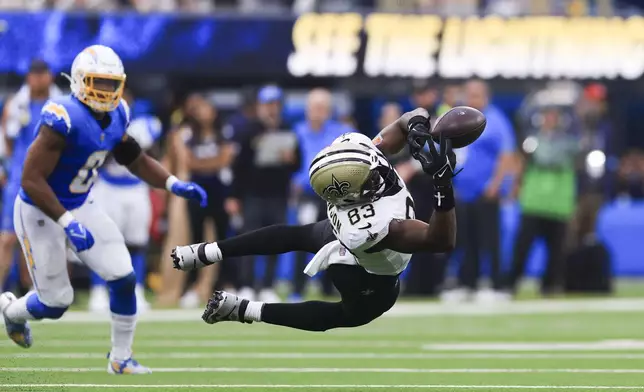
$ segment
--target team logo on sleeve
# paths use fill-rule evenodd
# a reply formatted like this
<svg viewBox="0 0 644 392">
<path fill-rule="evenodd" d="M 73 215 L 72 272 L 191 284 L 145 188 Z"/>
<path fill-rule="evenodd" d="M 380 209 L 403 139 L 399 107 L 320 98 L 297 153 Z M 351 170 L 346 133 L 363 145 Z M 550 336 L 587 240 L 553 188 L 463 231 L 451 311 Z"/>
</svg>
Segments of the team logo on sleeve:
<svg viewBox="0 0 644 392">
<path fill-rule="evenodd" d="M 323 192 L 330 197 L 337 198 L 347 195 L 348 191 L 351 186 L 350 182 L 344 181 L 338 181 L 334 175 L 332 175 L 332 184 L 326 187 Z"/>
<path fill-rule="evenodd" d="M 63 121 L 68 129 L 71 127 L 71 120 L 66 108 L 62 105 L 53 102 L 49 102 L 42 108 L 43 118 L 47 124 L 52 127 L 54 122 Z"/>
</svg>

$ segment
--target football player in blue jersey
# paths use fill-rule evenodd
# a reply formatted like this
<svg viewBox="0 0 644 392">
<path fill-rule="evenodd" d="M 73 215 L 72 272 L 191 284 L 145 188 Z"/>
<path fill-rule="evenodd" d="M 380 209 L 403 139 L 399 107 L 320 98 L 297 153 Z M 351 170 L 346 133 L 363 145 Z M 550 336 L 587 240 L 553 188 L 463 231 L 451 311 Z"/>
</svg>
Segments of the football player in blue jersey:
<svg viewBox="0 0 644 392">
<path fill-rule="evenodd" d="M 23 163 L 25 159 L 27 149 L 34 137 L 34 127 L 40 119 L 40 113 L 47 100 L 61 95 L 60 90 L 53 84 L 53 78 L 47 63 L 36 58 L 30 65 L 26 78 L 26 82 L 6 105 L 4 133 L 7 149 L 7 154 L 10 158 L 7 166 L 8 170 L 8 180 L 2 192 L 2 213 L 0 221 L 0 288 L 5 280 L 6 275 L 13 262 L 14 252 L 17 242 L 13 225 L 13 206 L 20 187 Z"/>
<path fill-rule="evenodd" d="M 105 280 L 109 289 L 112 324 L 112 347 L 108 357 L 107 372 L 115 374 L 143 374 L 151 371 L 131 358 L 136 321 L 137 307 L 135 293 L 136 279 L 128 250 L 116 224 L 94 201 L 89 193 L 98 175 L 98 170 L 109 156 L 153 187 L 164 188 L 179 196 L 198 201 L 203 205 L 207 202 L 205 192 L 196 184 L 180 181 L 156 161 L 143 152 L 139 144 L 125 133 L 130 121 L 129 107 L 121 98 L 126 77 L 121 60 L 113 50 L 106 46 L 94 45 L 83 50 L 74 60 L 71 71 L 71 95 L 50 100 L 42 109 L 36 136 L 27 153 L 19 195 L 15 200 L 14 224 L 36 290 L 18 299 L 11 293 L 0 294 L 0 307 L 9 337 L 18 345 L 27 348 L 33 344 L 28 320 L 59 319 L 73 302 L 73 291 L 67 271 L 67 248 L 71 249 L 81 261 Z"/>
<path fill-rule="evenodd" d="M 148 186 L 137 177 L 131 174 L 127 168 L 121 165 L 114 159 L 109 158 L 99 172 L 99 179 L 92 191 L 101 208 L 105 211 L 116 224 L 123 235 L 130 254 L 137 281 L 136 289 L 137 311 L 141 313 L 149 309 L 150 305 L 145 298 L 144 291 L 144 286 L 146 275 L 146 250 L 149 240 L 149 234 L 152 217 L 152 208 Z M 136 140 L 144 151 L 151 149 L 161 135 L 162 129 L 161 121 L 157 117 L 150 115 L 137 115 L 133 108 L 133 118 L 127 131 L 128 135 Z M 96 273 L 92 273 L 90 295 L 88 307 L 90 311 L 101 313 L 109 310 L 109 297 L 106 284 Z M 122 98 L 129 103 L 133 103 L 133 98 L 127 88 Z"/>
</svg>

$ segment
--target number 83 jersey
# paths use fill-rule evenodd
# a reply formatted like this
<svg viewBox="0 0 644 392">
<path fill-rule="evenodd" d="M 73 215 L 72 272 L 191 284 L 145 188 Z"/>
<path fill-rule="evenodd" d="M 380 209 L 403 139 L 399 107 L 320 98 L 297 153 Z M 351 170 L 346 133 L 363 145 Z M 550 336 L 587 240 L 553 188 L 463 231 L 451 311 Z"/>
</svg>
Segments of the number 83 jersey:
<svg viewBox="0 0 644 392">
<path fill-rule="evenodd" d="M 339 207 L 329 204 L 327 208 L 328 217 L 336 237 L 340 242 L 355 258 L 357 263 L 370 273 L 380 275 L 398 275 L 405 269 L 411 258 L 411 254 L 404 254 L 379 247 L 378 243 L 388 235 L 390 221 L 395 220 L 415 219 L 414 205 L 413 200 L 404 183 L 385 157 L 377 148 L 367 136 L 357 133 L 342 135 L 338 140 L 349 137 L 351 142 L 366 145 L 377 151 L 380 161 L 379 171 L 390 174 L 385 176 L 384 181 L 392 184 L 385 184 L 386 192 L 378 199 L 373 202 L 355 206 Z"/>
<path fill-rule="evenodd" d="M 45 125 L 65 138 L 66 145 L 55 168 L 47 179 L 48 183 L 61 203 L 66 209 L 71 210 L 78 208 L 84 203 L 93 185 L 97 179 L 98 171 L 114 147 L 126 137 L 126 130 L 129 123 L 129 108 L 123 100 L 116 110 L 105 114 L 110 117 L 109 125 L 102 127 L 89 108 L 84 105 L 74 97 L 70 95 L 50 100 L 46 103 L 41 112 L 41 117 L 34 132 L 38 132 L 41 126 Z M 25 202 L 34 205 L 28 196 L 21 188 L 20 196 Z"/>
</svg>

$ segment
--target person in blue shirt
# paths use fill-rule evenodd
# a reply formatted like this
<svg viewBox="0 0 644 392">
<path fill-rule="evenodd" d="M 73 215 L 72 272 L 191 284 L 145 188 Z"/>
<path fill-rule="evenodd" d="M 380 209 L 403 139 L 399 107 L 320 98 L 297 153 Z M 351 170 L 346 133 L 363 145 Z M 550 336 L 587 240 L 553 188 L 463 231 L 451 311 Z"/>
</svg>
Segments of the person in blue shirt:
<svg viewBox="0 0 644 392">
<path fill-rule="evenodd" d="M 13 212 L 14 202 L 19 191 L 23 165 L 27 150 L 34 137 L 34 127 L 39 120 L 41 110 L 48 98 L 53 98 L 61 94 L 60 90 L 53 84 L 53 77 L 47 63 L 39 59 L 34 59 L 30 65 L 26 78 L 26 82 L 7 104 L 4 122 L 4 133 L 9 160 L 8 169 L 8 180 L 3 190 L 2 199 L 2 212 L 0 223 L 0 288 L 6 279 L 6 275 L 13 262 L 17 238 L 14 231 L 13 222 Z M 26 277 L 21 280 L 28 280 L 28 272 Z"/>
<path fill-rule="evenodd" d="M 483 253 L 490 257 L 490 266 L 493 289 L 477 292 L 477 299 L 483 301 L 494 301 L 506 298 L 500 291 L 503 287 L 502 277 L 500 271 L 500 200 L 505 179 L 514 172 L 516 142 L 513 128 L 506 115 L 489 102 L 490 98 L 488 86 L 485 82 L 478 80 L 471 80 L 464 85 L 465 105 L 478 109 L 486 116 L 487 126 L 479 139 L 468 147 L 454 150 L 459 162 L 468 168 L 455 177 L 454 185 L 460 208 L 457 215 L 459 219 L 459 238 L 457 246 L 465 251 L 459 273 L 459 288 L 443 293 L 443 299 L 450 301 L 458 301 L 467 300 L 477 290 L 481 269 L 480 259 Z"/>
<path fill-rule="evenodd" d="M 26 155 L 20 191 L 14 206 L 14 225 L 32 277 L 35 291 L 18 299 L 10 292 L 0 293 L 0 308 L 8 336 L 19 346 L 29 348 L 33 342 L 28 320 L 59 319 L 72 303 L 74 295 L 67 269 L 67 252 L 70 248 L 82 262 L 106 281 L 109 290 L 112 325 L 112 347 L 108 357 L 107 372 L 113 374 L 145 374 L 151 371 L 131 358 L 136 322 L 137 305 L 135 294 L 136 279 L 128 250 L 116 224 L 89 195 L 101 166 L 110 155 L 151 186 L 166 189 L 174 194 L 206 204 L 205 192 L 196 184 L 180 181 L 155 160 L 143 152 L 136 140 L 125 133 L 130 121 L 129 106 L 121 99 L 126 77 L 121 60 L 111 48 L 94 44 L 78 54 L 72 65 L 70 80 L 72 94 L 49 100 L 42 109 L 39 121 L 35 128 L 36 136 Z"/>
<path fill-rule="evenodd" d="M 136 288 L 137 310 L 141 312 L 148 310 L 151 306 L 145 298 L 144 291 L 146 275 L 146 250 L 149 240 L 150 225 L 152 218 L 152 208 L 148 186 L 142 180 L 130 173 L 127 167 L 121 165 L 113 158 L 109 158 L 99 172 L 100 179 L 94 188 L 95 197 L 100 206 L 117 225 L 124 238 L 126 244 L 130 253 L 137 280 Z M 162 123 L 157 117 L 147 114 L 133 115 L 127 133 L 130 137 L 134 138 L 144 151 L 150 150 L 162 134 Z M 88 307 L 90 311 L 101 313 L 109 311 L 109 297 L 106 282 L 97 274 L 93 272 L 91 276 L 91 286 Z M 127 89 L 122 98 L 130 104 L 134 104 L 134 99 L 131 93 Z"/>
<path fill-rule="evenodd" d="M 302 157 L 302 168 L 295 176 L 294 181 L 295 195 L 299 199 L 298 214 L 298 223 L 305 225 L 326 219 L 326 205 L 316 194 L 310 185 L 308 169 L 310 163 L 317 154 L 341 135 L 345 133 L 356 132 L 347 125 L 332 119 L 332 95 L 327 89 L 317 88 L 310 91 L 307 97 L 306 108 L 306 119 L 298 124 L 294 128 L 300 142 Z M 301 272 L 306 265 L 306 255 L 302 253 L 297 255 L 293 291 L 291 300 L 296 301 L 301 298 L 306 281 L 306 276 Z M 326 294 L 331 294 L 332 288 L 331 282 L 325 278 L 323 282 L 323 288 Z"/>
</svg>

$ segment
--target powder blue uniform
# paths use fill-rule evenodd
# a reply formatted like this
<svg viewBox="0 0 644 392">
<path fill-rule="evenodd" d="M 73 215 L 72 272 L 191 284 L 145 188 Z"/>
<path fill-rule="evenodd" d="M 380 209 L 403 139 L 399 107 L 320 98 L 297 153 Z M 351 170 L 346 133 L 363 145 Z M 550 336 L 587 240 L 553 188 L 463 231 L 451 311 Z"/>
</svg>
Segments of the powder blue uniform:
<svg viewBox="0 0 644 392">
<path fill-rule="evenodd" d="M 92 191 L 101 207 L 114 221 L 123 235 L 128 246 L 141 247 L 147 246 L 149 239 L 149 232 L 152 216 L 152 208 L 148 185 L 137 177 L 131 174 L 127 168 L 117 163 L 114 159 L 110 157 L 99 172 L 100 179 Z M 132 120 L 127 130 L 127 134 L 135 140 L 143 150 L 149 150 L 160 136 L 162 131 L 162 124 L 158 118 L 151 116 L 141 116 Z M 137 273 L 137 278 L 141 275 Z"/>
<path fill-rule="evenodd" d="M 129 109 L 124 101 L 113 111 L 108 114 L 111 119 L 110 125 L 103 130 L 88 108 L 71 95 L 50 100 L 43 108 L 37 130 L 43 123 L 65 138 L 66 145 L 56 166 L 47 181 L 61 203 L 95 237 L 95 244 L 89 249 L 75 254 L 81 261 L 106 281 L 114 281 L 133 274 L 131 260 L 122 235 L 114 222 L 94 201 L 90 191 L 98 176 L 98 170 L 104 162 L 113 148 L 124 139 L 129 121 Z M 14 223 L 17 235 L 24 252 L 39 300 L 48 307 L 65 308 L 73 302 L 73 291 L 67 272 L 67 251 L 72 249 L 63 228 L 37 208 L 22 188 L 14 206 Z"/>
<path fill-rule="evenodd" d="M 9 171 L 8 181 L 3 190 L 2 201 L 2 218 L 0 224 L 0 232 L 7 233 L 13 233 L 14 229 L 13 224 L 13 210 L 14 202 L 19 192 L 24 161 L 26 157 L 26 151 L 33 140 L 35 135 L 35 128 L 40 119 L 40 113 L 46 101 L 43 100 L 39 101 L 32 101 L 25 105 L 9 103 L 7 124 L 6 129 L 6 136 L 13 140 L 13 146 Z"/>
</svg>

